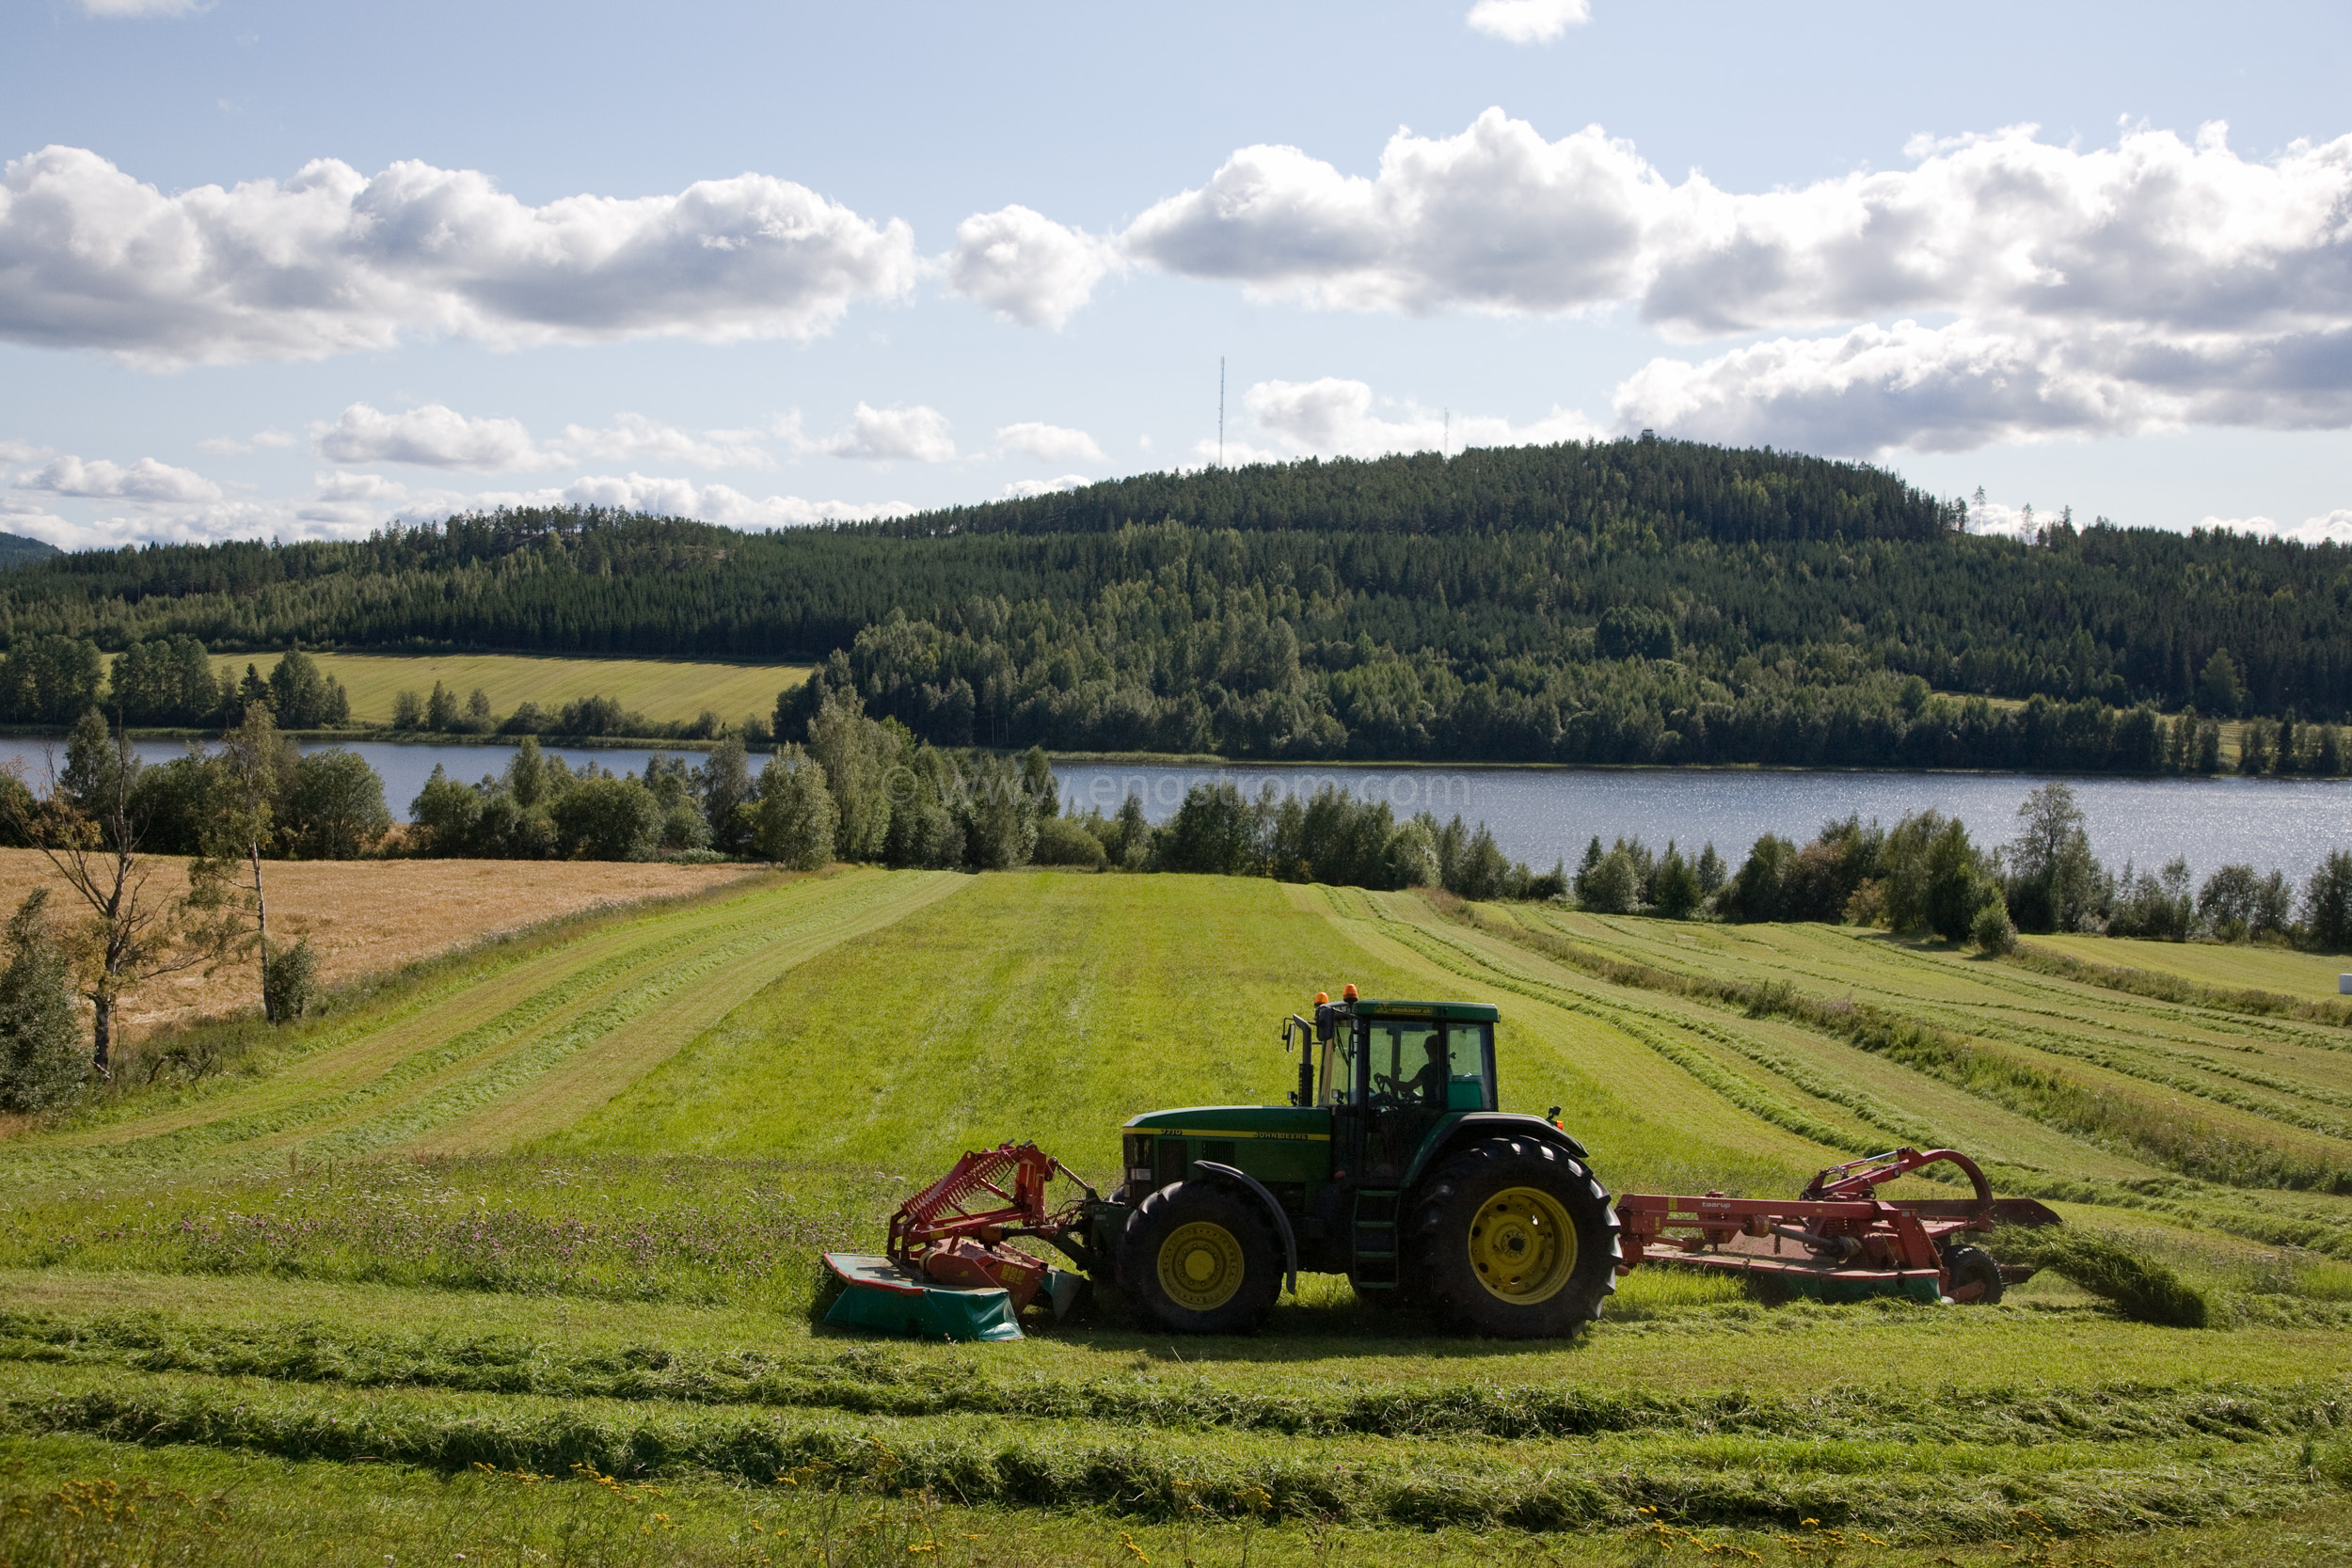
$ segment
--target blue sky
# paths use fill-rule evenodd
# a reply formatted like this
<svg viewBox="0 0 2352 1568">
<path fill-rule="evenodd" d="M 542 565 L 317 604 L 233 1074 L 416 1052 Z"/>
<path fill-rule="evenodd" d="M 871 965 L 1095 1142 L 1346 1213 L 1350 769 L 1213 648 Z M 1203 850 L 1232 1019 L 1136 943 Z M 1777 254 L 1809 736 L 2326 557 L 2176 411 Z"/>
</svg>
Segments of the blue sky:
<svg viewBox="0 0 2352 1568">
<path fill-rule="evenodd" d="M 1987 491 L 1982 523 L 2014 528 L 2025 505 L 2169 528 L 2219 519 L 2310 538 L 2352 534 L 2352 14 L 2340 6 L 1900 8 L 1510 0 L 1399 7 L 276 5 L 247 0 L 46 0 L 0 19 L 0 527 L 78 546 L 161 538 L 338 536 L 498 500 L 582 499 L 767 526 L 975 499 L 1215 457 L 1219 355 L 1226 360 L 1229 460 L 1661 432 L 1870 457 L 1945 496 Z"/>
</svg>

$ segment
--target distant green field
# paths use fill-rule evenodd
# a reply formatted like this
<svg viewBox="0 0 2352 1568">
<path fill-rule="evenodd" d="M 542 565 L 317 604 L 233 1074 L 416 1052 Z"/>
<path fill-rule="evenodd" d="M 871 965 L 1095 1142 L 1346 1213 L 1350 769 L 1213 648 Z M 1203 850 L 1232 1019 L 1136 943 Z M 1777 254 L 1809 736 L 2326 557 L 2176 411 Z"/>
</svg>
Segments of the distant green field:
<svg viewBox="0 0 2352 1568">
<path fill-rule="evenodd" d="M 0 1148 L 0 1532 L 72 1481 L 146 1477 L 187 1561 L 467 1560 L 739 1561 L 1645 1561 L 1702 1544 L 1775 1562 L 2324 1560 L 2352 1535 L 2343 1405 L 2352 1387 L 2352 1182 L 2287 1175 L 2352 1171 L 2352 1030 L 2139 997 L 1847 927 L 1693 926 L 1513 905 L 1448 913 L 1425 897 L 1218 878 L 851 872 L 761 883 L 468 965 L 294 1029 L 250 1070 L 139 1094 Z M 1613 1191 L 1790 1192 L 1820 1165 L 1903 1142 L 1975 1152 L 1997 1182 L 2162 1257 L 2209 1296 L 2222 1327 L 2201 1332 L 2136 1324 L 2048 1274 L 1990 1308 L 1760 1307 L 1723 1282 L 1639 1270 L 1592 1335 L 1560 1345 L 1470 1341 L 1356 1303 L 1343 1279 L 1307 1276 L 1259 1338 L 1171 1342 L 1111 1314 L 1002 1347 L 921 1346 L 814 1334 L 804 1316 L 818 1250 L 875 1244 L 892 1205 L 966 1148 L 1031 1136 L 1101 1183 L 1113 1177 L 1120 1121 L 1155 1105 L 1279 1101 L 1291 1078 L 1274 1026 L 1315 991 L 1353 980 L 1370 991 L 1497 1001 L 1504 1109 L 1560 1106 Z M 1767 983 L 1930 1023 L 1972 1052 L 1959 1069 L 1893 1059 L 1820 1025 L 1677 990 L 1677 978 Z M 172 1488 L 225 1495 L 216 1516 L 173 1513 Z M 2219 1150 L 2246 1166 L 2240 1181 L 2191 1173 Z M 2161 1128 L 2115 1113 L 2146 1101 Z"/>
<path fill-rule="evenodd" d="M 2292 949 L 2244 944 L 2183 943 L 2068 935 L 2030 937 L 2031 943 L 2061 952 L 2090 963 L 2142 969 L 2179 976 L 2208 986 L 2229 989 L 2256 989 L 2310 999 L 2337 996 L 2339 975 L 2352 971 L 2352 954 L 2312 954 Z"/>
<path fill-rule="evenodd" d="M 806 666 L 762 666 L 633 659 L 602 659 L 506 655 L 393 656 L 326 652 L 313 656 L 324 670 L 342 683 L 350 696 L 353 720 L 377 727 L 391 723 L 395 694 L 404 689 L 428 695 L 437 680 L 446 685 L 462 702 L 478 687 L 501 718 L 527 700 L 551 710 L 569 701 L 605 695 L 658 722 L 689 722 L 707 709 L 732 724 L 748 714 L 770 715 L 779 691 L 806 680 Z M 215 667 L 240 673 L 249 662 L 266 675 L 276 657 L 219 656 Z"/>
</svg>

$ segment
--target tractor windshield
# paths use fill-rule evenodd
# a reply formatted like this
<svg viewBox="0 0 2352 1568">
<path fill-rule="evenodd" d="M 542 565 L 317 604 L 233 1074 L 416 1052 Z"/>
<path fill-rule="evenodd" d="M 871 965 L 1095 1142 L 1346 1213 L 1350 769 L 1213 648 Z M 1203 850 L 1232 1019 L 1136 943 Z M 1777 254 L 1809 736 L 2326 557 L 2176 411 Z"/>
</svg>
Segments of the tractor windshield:
<svg viewBox="0 0 2352 1568">
<path fill-rule="evenodd" d="M 1370 1102 L 1376 1106 L 1416 1106 L 1431 1110 L 1474 1111 L 1494 1109 L 1490 1025 L 1484 1023 L 1417 1022 L 1377 1020 L 1365 1024 Z"/>
</svg>

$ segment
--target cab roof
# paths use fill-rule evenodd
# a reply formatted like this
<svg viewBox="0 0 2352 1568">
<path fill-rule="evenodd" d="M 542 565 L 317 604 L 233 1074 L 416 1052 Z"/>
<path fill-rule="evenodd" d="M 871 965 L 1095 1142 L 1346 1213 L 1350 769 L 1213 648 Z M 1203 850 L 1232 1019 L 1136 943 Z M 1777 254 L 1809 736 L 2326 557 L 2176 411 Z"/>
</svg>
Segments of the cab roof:
<svg viewBox="0 0 2352 1568">
<path fill-rule="evenodd" d="M 1354 1017 L 1364 1019 L 1408 1019 L 1472 1022 L 1494 1022 L 1499 1021 L 1500 1011 L 1496 1006 L 1483 1003 L 1426 1001 L 1359 997 L 1353 1004 L 1343 1004 L 1343 1009 Z"/>
</svg>

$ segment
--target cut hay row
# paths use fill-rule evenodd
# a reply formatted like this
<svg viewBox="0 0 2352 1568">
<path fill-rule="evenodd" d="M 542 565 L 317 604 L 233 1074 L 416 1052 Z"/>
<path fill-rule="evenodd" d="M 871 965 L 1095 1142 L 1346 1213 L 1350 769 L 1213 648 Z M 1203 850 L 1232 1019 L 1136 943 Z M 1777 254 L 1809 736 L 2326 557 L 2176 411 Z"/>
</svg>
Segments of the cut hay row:
<svg viewBox="0 0 2352 1568">
<path fill-rule="evenodd" d="M 2185 1386 L 2125 1375 L 2062 1386 L 2013 1380 L 1866 1390 L 1847 1383 L 1819 1388 L 1684 1391 L 1486 1379 L 1359 1388 L 1273 1388 L 1197 1378 L 1009 1377 L 961 1367 L 841 1353 L 822 1343 L 801 1350 L 674 1351 L 655 1355 L 623 1346 L 552 1344 L 515 1336 L 329 1330 L 315 1323 L 164 1325 L 150 1318 L 88 1318 L 0 1308 L 0 1363 L 245 1378 L 352 1390 L 405 1387 L 469 1393 L 827 1410 L 901 1418 L 943 1414 L 1111 1423 L 1168 1431 L 1216 1429 L 1314 1437 L 1554 1439 L 1611 1435 L 1781 1437 L 1939 1444 L 2133 1443 L 2191 1439 L 2222 1426 L 2249 1437 L 2332 1429 L 2348 1418 L 2324 1383 L 2250 1384 L 2223 1377 Z"/>
<path fill-rule="evenodd" d="M 2303 1502 L 2334 1483 L 2290 1463 L 2306 1439 L 2334 1438 L 2338 1413 L 2328 1402 L 2267 1388 L 2215 1389 L 2169 1410 L 2129 1399 L 2045 1402 L 2048 1436 L 2030 1441 L 2033 1464 L 1985 1466 L 1975 1443 L 1734 1433 L 1520 1437 L 1506 1447 L 1483 1439 L 1327 1436 L 1304 1449 L 1289 1434 L 1178 1429 L 1093 1430 L 1055 1420 L 939 1413 L 914 1418 L 743 1411 L 648 1402 L 475 1396 L 393 1387 L 357 1394 L 165 1373 L 128 1378 L 102 1370 L 45 1367 L 35 1381 L 0 1367 L 0 1432 L 91 1435 L 148 1447 L 234 1448 L 292 1460 L 394 1462 L 455 1472 L 477 1465 L 562 1477 L 578 1465 L 638 1480 L 711 1473 L 760 1487 L 826 1478 L 884 1492 L 929 1488 L 962 1501 L 1020 1509 L 1089 1507 L 1130 1517 L 1176 1518 L 1195 1500 L 1218 1514 L 1242 1513 L 1244 1494 L 1262 1490 L 1267 1515 L 1422 1528 L 1457 1525 L 1534 1530 L 1637 1526 L 1648 1509 L 1682 1525 L 1794 1528 L 1805 1518 L 1891 1532 L 1913 1544 L 1991 1537 L 2030 1507 L 2066 1533 L 2204 1523 Z M 2011 1415 L 1995 1421 L 2013 1433 L 2033 1428 Z"/>
</svg>

